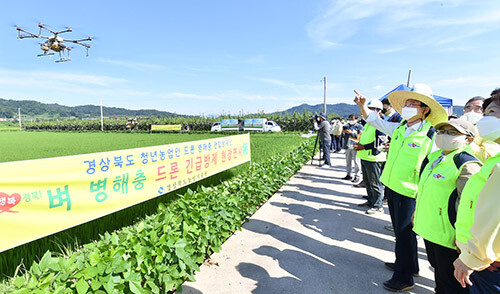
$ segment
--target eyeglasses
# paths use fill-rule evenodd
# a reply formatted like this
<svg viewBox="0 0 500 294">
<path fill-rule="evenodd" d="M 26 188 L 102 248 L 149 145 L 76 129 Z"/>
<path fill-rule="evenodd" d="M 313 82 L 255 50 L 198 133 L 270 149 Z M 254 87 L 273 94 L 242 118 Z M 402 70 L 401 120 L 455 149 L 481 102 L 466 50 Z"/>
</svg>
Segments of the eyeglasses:
<svg viewBox="0 0 500 294">
<path fill-rule="evenodd" d="M 477 106 L 479 107 L 466 106 L 465 109 L 466 110 L 477 112 L 482 112 L 482 107 Z"/>
<path fill-rule="evenodd" d="M 455 129 L 438 129 L 437 132 L 439 134 L 446 134 L 448 135 L 453 136 L 464 135 L 457 130 Z"/>
<path fill-rule="evenodd" d="M 422 107 L 420 103 L 411 103 L 403 105 L 406 107 L 416 107 L 414 106 L 418 107 Z"/>
</svg>

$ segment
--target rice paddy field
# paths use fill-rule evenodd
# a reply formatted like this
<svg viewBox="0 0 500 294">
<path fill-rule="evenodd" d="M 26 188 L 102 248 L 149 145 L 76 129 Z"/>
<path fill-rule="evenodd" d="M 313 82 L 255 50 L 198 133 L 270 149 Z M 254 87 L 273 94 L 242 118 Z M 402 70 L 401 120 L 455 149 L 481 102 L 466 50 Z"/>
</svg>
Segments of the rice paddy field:
<svg viewBox="0 0 500 294">
<path fill-rule="evenodd" d="M 228 135 L 213 133 L 151 133 L 82 132 L 36 132 L 16 131 L 16 127 L 12 125 L 0 124 L 0 161 L 5 163 L 22 160 L 45 158 L 108 151 L 192 141 L 218 137 Z M 250 164 L 246 163 L 183 188 L 93 221 L 0 253 L 0 273 L 2 277 L 11 276 L 18 265 L 22 262 L 27 269 L 33 261 L 37 261 L 47 250 L 55 252 L 68 252 L 83 244 L 93 241 L 101 234 L 113 231 L 132 224 L 148 215 L 153 214 L 157 211 L 159 203 L 170 203 L 185 192 L 188 188 L 195 189 L 198 185 L 211 186 L 216 185 L 247 169 Z M 309 139 L 303 138 L 296 134 L 286 133 L 255 133 L 250 136 L 252 162 L 262 162 L 275 155 L 288 153 Z"/>
</svg>

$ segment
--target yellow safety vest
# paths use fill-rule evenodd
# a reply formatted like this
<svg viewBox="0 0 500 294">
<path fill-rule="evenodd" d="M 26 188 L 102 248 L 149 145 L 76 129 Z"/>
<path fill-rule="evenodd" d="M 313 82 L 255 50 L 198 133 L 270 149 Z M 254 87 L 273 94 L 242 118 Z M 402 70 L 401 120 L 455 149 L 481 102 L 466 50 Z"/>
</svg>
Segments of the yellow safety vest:
<svg viewBox="0 0 500 294">
<path fill-rule="evenodd" d="M 457 220 L 455 225 L 456 229 L 456 239 L 460 242 L 466 244 L 468 240 L 472 238 L 470 230 L 474 222 L 475 208 L 479 194 L 489 177 L 493 169 L 500 161 L 500 152 L 487 160 L 479 172 L 471 176 L 467 182 L 462 192 L 461 198 L 457 214 Z"/>
<path fill-rule="evenodd" d="M 393 132 L 386 163 L 380 179 L 383 184 L 399 194 L 412 198 L 416 198 L 417 187 L 421 165 L 424 160 L 431 150 L 435 134 L 435 130 L 428 121 L 423 121 L 425 122 L 419 131 L 414 132 L 405 138 L 406 124 L 402 124 Z"/>
<path fill-rule="evenodd" d="M 436 165 L 432 167 L 433 163 L 443 154 L 441 150 L 435 151 L 428 156 L 429 161 L 422 172 L 418 186 L 418 191 L 416 201 L 416 207 L 414 217 L 414 225 L 413 230 L 424 239 L 448 248 L 457 249 L 454 245 L 455 237 L 455 230 L 454 225 L 456 218 L 456 212 L 455 203 L 458 196 L 456 183 L 464 165 L 471 162 L 481 163 L 478 159 L 473 156 L 470 147 L 467 145 L 447 155 Z"/>
<path fill-rule="evenodd" d="M 363 150 L 358 150 L 356 156 L 361 159 L 372 162 L 382 162 L 386 161 L 386 152 L 380 152 L 376 155 L 373 155 L 373 149 L 365 149 Z M 359 144 L 364 145 L 370 144 L 375 142 L 376 138 L 376 129 L 372 126 L 368 124 L 365 124 L 364 129 L 359 140 Z"/>
</svg>

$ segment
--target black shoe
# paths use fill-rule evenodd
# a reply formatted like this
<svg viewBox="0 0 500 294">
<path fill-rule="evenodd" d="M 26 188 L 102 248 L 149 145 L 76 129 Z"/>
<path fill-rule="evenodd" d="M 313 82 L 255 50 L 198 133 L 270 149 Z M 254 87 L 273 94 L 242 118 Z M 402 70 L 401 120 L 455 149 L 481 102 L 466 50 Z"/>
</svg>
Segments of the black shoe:
<svg viewBox="0 0 500 294">
<path fill-rule="evenodd" d="M 353 185 L 354 187 L 359 188 L 365 188 L 366 187 L 364 183 L 364 181 L 359 182 L 361 183 L 355 184 Z"/>
<path fill-rule="evenodd" d="M 360 177 L 359 179 L 359 176 L 354 176 L 354 177 L 351 181 L 354 183 L 358 181 L 359 181 Z"/>
<path fill-rule="evenodd" d="M 393 263 L 385 262 L 384 265 L 385 268 L 391 271 L 394 271 L 395 265 L 395 263 Z M 419 277 L 419 273 L 414 273 L 413 276 L 415 277 Z"/>
<path fill-rule="evenodd" d="M 391 279 L 383 283 L 383 287 L 387 290 L 394 292 L 403 292 L 414 288 L 414 284 L 409 284 L 403 283 L 399 281 L 394 279 Z"/>
<path fill-rule="evenodd" d="M 367 197 L 369 196 L 365 195 L 363 196 L 362 197 L 362 198 L 367 199 L 369 198 Z"/>
<path fill-rule="evenodd" d="M 353 178 L 349 175 L 348 175 L 345 177 L 340 179 L 345 180 L 350 180 Z"/>
<path fill-rule="evenodd" d="M 366 203 L 358 204 L 358 207 L 367 208 L 371 208 L 371 207 L 368 202 L 364 202 Z"/>
</svg>

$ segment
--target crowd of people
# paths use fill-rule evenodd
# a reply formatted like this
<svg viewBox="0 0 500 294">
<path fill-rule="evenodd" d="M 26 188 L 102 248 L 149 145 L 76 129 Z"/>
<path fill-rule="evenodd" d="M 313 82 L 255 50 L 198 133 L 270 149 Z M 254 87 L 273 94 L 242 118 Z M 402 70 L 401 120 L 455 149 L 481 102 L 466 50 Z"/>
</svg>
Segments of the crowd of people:
<svg viewBox="0 0 500 294">
<path fill-rule="evenodd" d="M 367 193 L 366 202 L 358 205 L 366 209 L 366 214 L 384 213 L 383 204 L 387 203 L 395 236 L 395 262 L 384 262 L 385 267 L 393 272 L 392 277 L 383 283 L 385 289 L 396 292 L 408 291 L 414 287 L 414 276 L 418 275 L 417 235 L 423 238 L 429 262 L 434 269 L 436 293 L 500 293 L 500 212 L 498 208 L 500 197 L 500 89 L 495 89 L 487 99 L 477 96 L 470 99 L 464 107 L 464 115 L 459 118 L 449 114 L 433 97 L 431 88 L 423 84 L 415 84 L 410 91 L 394 91 L 384 100 L 369 100 L 357 91 L 354 101 L 359 107 L 361 118 L 356 114 L 351 114 L 347 120 L 335 118 L 329 123 L 326 114 L 321 114 L 314 126 L 319 133 L 324 157 L 323 167 L 331 167 L 330 152 L 338 153 L 345 149 L 346 165 L 346 175 L 343 180 L 351 180 L 356 187 L 364 187 Z"/>
</svg>

